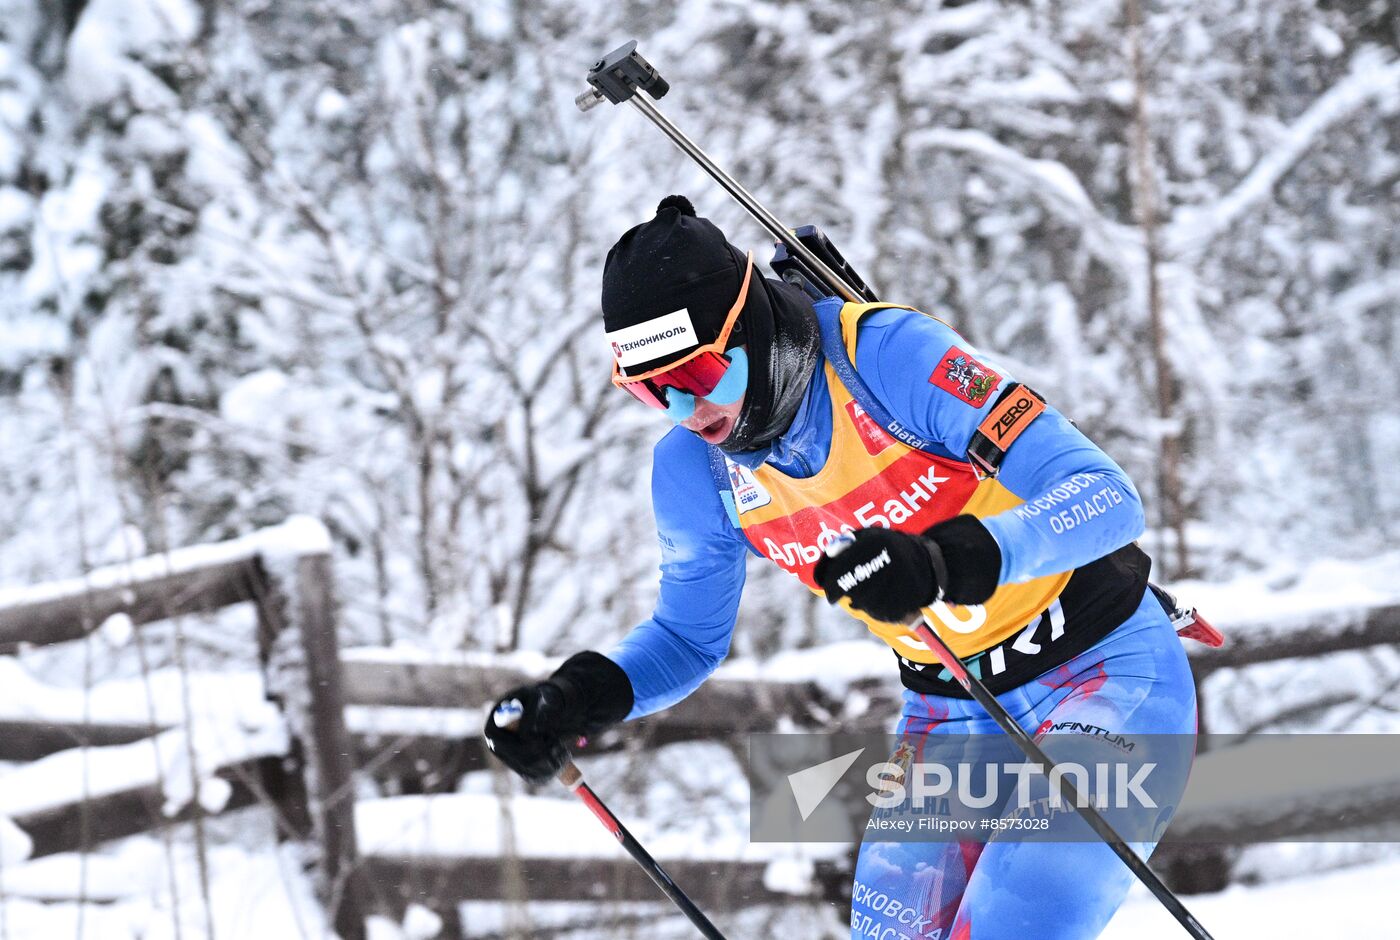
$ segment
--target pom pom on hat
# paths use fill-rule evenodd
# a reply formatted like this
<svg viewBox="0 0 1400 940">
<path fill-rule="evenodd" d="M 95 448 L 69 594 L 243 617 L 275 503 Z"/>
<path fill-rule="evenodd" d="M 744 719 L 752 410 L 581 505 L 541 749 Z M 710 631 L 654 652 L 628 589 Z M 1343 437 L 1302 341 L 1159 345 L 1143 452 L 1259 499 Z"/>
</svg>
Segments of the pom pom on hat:
<svg viewBox="0 0 1400 940">
<path fill-rule="evenodd" d="M 693 205 L 688 198 L 683 195 L 669 195 L 660 202 L 655 210 L 658 215 L 665 209 L 675 208 L 682 216 L 696 217 L 697 213 Z"/>
</svg>

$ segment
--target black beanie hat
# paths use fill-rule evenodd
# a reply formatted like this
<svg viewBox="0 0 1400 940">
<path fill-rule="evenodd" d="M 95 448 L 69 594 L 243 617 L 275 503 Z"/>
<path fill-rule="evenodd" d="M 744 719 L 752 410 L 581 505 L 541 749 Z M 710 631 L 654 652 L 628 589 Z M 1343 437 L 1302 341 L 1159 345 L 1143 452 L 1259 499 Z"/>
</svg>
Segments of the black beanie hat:
<svg viewBox="0 0 1400 940">
<path fill-rule="evenodd" d="M 607 254 L 603 275 L 602 303 L 605 328 L 620 366 L 631 375 L 666 366 L 703 344 L 715 341 L 741 288 L 747 255 L 729 243 L 714 224 L 696 216 L 692 204 L 684 196 L 669 196 L 659 204 L 654 218 L 627 231 Z M 728 438 L 717 446 L 727 453 L 758 452 L 788 429 L 814 373 L 819 356 L 820 334 L 811 302 L 802 291 L 780 280 L 765 278 L 757 268 L 752 272 L 748 293 L 727 345 L 748 347 L 748 382 L 743 405 Z"/>
<path fill-rule="evenodd" d="M 722 232 L 709 220 L 697 217 L 694 207 L 685 196 L 671 195 L 659 202 L 654 218 L 627 231 L 608 252 L 603 269 L 602 298 L 604 326 L 615 355 L 626 373 L 634 374 L 661 367 L 718 338 L 727 314 L 741 290 L 747 255 L 727 242 Z M 729 339 L 729 347 L 745 342 L 742 313 Z M 763 293 L 750 289 L 749 303 Z"/>
</svg>

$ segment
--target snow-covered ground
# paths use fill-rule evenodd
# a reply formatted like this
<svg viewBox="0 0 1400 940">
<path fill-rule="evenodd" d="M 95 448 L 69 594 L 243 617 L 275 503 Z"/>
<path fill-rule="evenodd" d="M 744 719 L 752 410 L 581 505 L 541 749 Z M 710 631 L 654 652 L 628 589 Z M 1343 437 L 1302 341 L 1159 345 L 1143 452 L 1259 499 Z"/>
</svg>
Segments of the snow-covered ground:
<svg viewBox="0 0 1400 940">
<path fill-rule="evenodd" d="M 294 845 L 250 847 L 237 842 L 214 847 L 208 854 L 209 906 L 204 905 L 197 862 L 187 833 L 177 833 L 169 849 L 158 838 L 141 836 L 86 857 L 66 853 L 4 868 L 0 880 L 5 902 L 0 907 L 0 935 L 15 940 L 58 938 L 77 940 L 171 940 L 177 937 L 239 940 L 327 937 L 323 913 L 302 870 L 301 850 Z M 79 904 L 72 900 L 83 892 L 102 903 Z M 270 827 L 253 826 L 253 831 L 271 836 Z"/>
<path fill-rule="evenodd" d="M 1400 876 L 1400 858 L 1342 870 L 1250 886 L 1235 885 L 1217 894 L 1185 898 L 1186 905 L 1218 940 L 1390 940 L 1398 935 L 1393 889 Z M 1101 940 L 1177 940 L 1185 934 L 1165 910 L 1142 888 L 1137 888 L 1110 924 Z"/>
<path fill-rule="evenodd" d="M 191 940 L 327 940 L 330 936 L 295 847 L 250 849 L 232 845 L 217 848 L 209 855 L 212 933 L 208 931 L 194 860 L 187 847 L 176 849 L 174 892 L 180 904 L 171 905 L 172 889 L 165 853 L 158 840 L 142 837 L 87 859 L 87 885 L 91 895 L 122 898 L 104 904 L 47 903 L 35 899 L 72 896 L 79 884 L 79 858 L 59 855 L 3 870 L 4 903 L 0 905 L 0 935 L 9 940 L 169 940 L 178 936 Z M 1397 936 L 1392 890 L 1400 874 L 1400 856 L 1339 870 L 1256 885 L 1236 885 L 1217 895 L 1188 896 L 1185 903 L 1218 940 L 1385 940 Z M 1182 930 L 1144 889 L 1136 889 L 1103 936 L 1103 940 L 1177 940 Z M 371 940 L 427 940 L 433 917 L 416 909 L 399 925 L 378 917 L 372 924 Z M 833 909 L 814 903 L 782 916 L 803 923 L 809 937 L 845 937 Z M 754 932 L 776 915 L 770 910 L 737 913 L 714 912 L 714 919 L 736 939 L 763 935 Z M 499 905 L 465 904 L 466 935 L 483 935 L 501 928 L 507 918 Z M 533 924 L 577 923 L 598 910 L 585 905 L 531 905 L 530 917 Z M 671 917 L 664 928 L 638 935 L 690 937 L 684 924 Z M 607 915 L 665 911 L 654 905 L 609 905 Z"/>
</svg>

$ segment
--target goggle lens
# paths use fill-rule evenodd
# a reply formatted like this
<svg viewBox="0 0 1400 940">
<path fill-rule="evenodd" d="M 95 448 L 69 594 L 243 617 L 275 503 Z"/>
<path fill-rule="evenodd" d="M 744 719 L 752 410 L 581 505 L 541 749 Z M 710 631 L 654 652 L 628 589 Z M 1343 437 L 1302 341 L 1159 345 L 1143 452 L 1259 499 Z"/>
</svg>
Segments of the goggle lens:
<svg viewBox="0 0 1400 940">
<path fill-rule="evenodd" d="M 644 404 L 666 412 L 677 424 L 694 412 L 694 398 L 706 398 L 716 404 L 727 405 L 739 400 L 747 385 L 747 358 L 743 349 L 735 349 L 724 355 L 708 353 L 686 362 L 676 368 L 646 380 L 626 383 L 621 386 Z"/>
</svg>

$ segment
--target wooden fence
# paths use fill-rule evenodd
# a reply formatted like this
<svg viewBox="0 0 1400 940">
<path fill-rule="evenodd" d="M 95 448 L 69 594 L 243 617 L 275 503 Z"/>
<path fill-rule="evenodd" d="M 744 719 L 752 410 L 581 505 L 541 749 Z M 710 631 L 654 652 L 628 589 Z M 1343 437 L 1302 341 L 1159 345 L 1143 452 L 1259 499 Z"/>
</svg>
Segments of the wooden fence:
<svg viewBox="0 0 1400 940">
<path fill-rule="evenodd" d="M 355 841 L 351 746 L 345 723 L 328 539 L 318 521 L 302 518 L 235 542 L 178 551 L 95 570 L 83 578 L 35 587 L 0 607 L 0 652 L 79 640 L 96 631 L 113 615 L 126 615 L 134 627 L 250 601 L 256 610 L 259 654 L 269 696 L 283 706 L 293 737 L 288 753 L 263 755 L 219 768 L 215 774 L 232 785 L 225 812 L 263 800 L 275 807 L 280 837 L 315 841 L 319 848 L 316 884 L 342 940 L 364 940 L 365 894 Z M 33 838 L 35 856 L 88 848 L 99 842 L 169 825 L 158 782 L 65 805 L 54 805 L 13 820 Z M 71 747 L 125 745 L 170 730 L 156 725 L 9 721 L 0 740 L 0 760 L 33 760 Z M 173 821 L 204 813 L 196 798 Z"/>
<path fill-rule="evenodd" d="M 325 538 L 290 538 L 277 530 L 235 542 L 160 556 L 93 572 L 86 579 L 37 588 L 0 609 L 0 651 L 82 639 L 115 614 L 126 614 L 135 626 L 250 601 L 257 612 L 258 649 L 268 696 L 283 708 L 292 737 L 287 753 L 257 755 L 217 770 L 233 787 L 225 812 L 261 801 L 275 807 L 282 837 L 313 840 L 319 848 L 316 885 L 343 940 L 363 940 L 365 916 L 376 906 L 400 915 L 408 903 L 428 904 L 446 918 L 445 936 L 454 935 L 456 902 L 505 897 L 512 878 L 538 900 L 654 900 L 654 889 L 630 860 L 521 858 L 509 874 L 500 858 L 361 857 L 357 844 L 353 800 L 355 766 L 406 793 L 451 792 L 463 774 L 487 765 L 478 737 L 453 738 L 427 733 L 400 735 L 350 734 L 345 723 L 346 705 L 467 709 L 484 708 L 504 688 L 537 677 L 507 666 L 414 662 L 360 655 L 341 658 L 331 566 Z M 687 740 L 732 740 L 746 732 L 774 730 L 781 717 L 809 730 L 882 731 L 896 712 L 899 691 L 893 670 L 853 682 L 844 692 L 869 699 L 860 717 L 832 718 L 848 710 L 818 683 L 715 678 L 678 706 L 629 728 L 653 744 Z M 1399 605 L 1328 613 L 1325 625 L 1301 620 L 1242 632 L 1220 650 L 1192 650 L 1198 683 L 1219 670 L 1400 643 Z M 14 820 L 34 838 L 35 855 L 69 851 L 168 824 L 158 786 L 151 785 L 103 796 L 84 805 L 54 806 Z M 0 760 L 29 761 L 75 746 L 116 746 L 136 742 L 167 729 L 132 723 L 10 721 L 0 725 Z M 663 859 L 676 878 L 713 910 L 794 900 L 792 895 L 765 886 L 765 863 Z M 1229 865 L 1223 853 L 1185 844 L 1192 820 L 1179 818 L 1152 863 L 1181 889 L 1223 887 Z M 849 862 L 818 862 L 809 899 L 841 906 L 849 890 Z M 1280 817 L 1274 830 L 1220 835 L 1256 838 L 1322 831 L 1345 822 L 1320 810 Z M 1379 822 L 1400 819 L 1400 800 L 1373 808 Z M 182 815 L 200 812 L 197 800 Z"/>
<path fill-rule="evenodd" d="M 856 681 L 846 689 L 869 702 L 859 718 L 835 723 L 830 719 L 844 710 L 821 683 L 713 678 L 678 706 L 636 724 L 628 734 L 647 734 L 649 745 L 687 740 L 721 740 L 756 731 L 773 731 L 782 718 L 792 730 L 883 731 L 898 712 L 900 690 L 892 671 Z M 1222 890 L 1229 882 L 1233 846 L 1252 842 L 1306 837 L 1353 828 L 1363 818 L 1371 827 L 1400 824 L 1400 774 L 1391 788 L 1357 793 L 1342 780 L 1333 792 L 1313 795 L 1303 804 L 1281 802 L 1260 809 L 1234 827 L 1179 813 L 1151 863 L 1175 889 L 1188 893 Z M 1203 711 L 1209 710 L 1205 680 L 1218 671 L 1400 644 L 1400 605 L 1328 611 L 1324 620 L 1299 617 L 1265 627 L 1253 623 L 1243 630 L 1222 622 L 1229 640 L 1220 650 L 1187 644 Z M 361 704 L 461 706 L 489 704 L 500 691 L 537 677 L 509 667 L 351 660 L 344 662 L 348 700 Z M 489 858 L 365 858 L 374 882 L 399 886 L 419 898 L 429 886 L 444 913 L 457 901 L 501 896 L 500 860 Z M 580 860 L 565 878 L 557 878 L 560 860 L 527 858 L 521 862 L 532 899 L 646 898 L 629 860 Z M 667 863 L 694 876 L 676 880 L 701 892 L 720 892 L 718 911 L 742 904 L 767 904 L 793 900 L 793 896 L 764 887 L 764 862 L 675 862 Z M 848 902 L 850 860 L 844 864 L 818 863 L 811 899 L 839 905 Z M 472 739 L 462 743 L 474 753 L 470 766 L 481 766 L 485 749 Z M 1198 757 L 1198 765 L 1229 758 L 1228 752 Z"/>
</svg>

